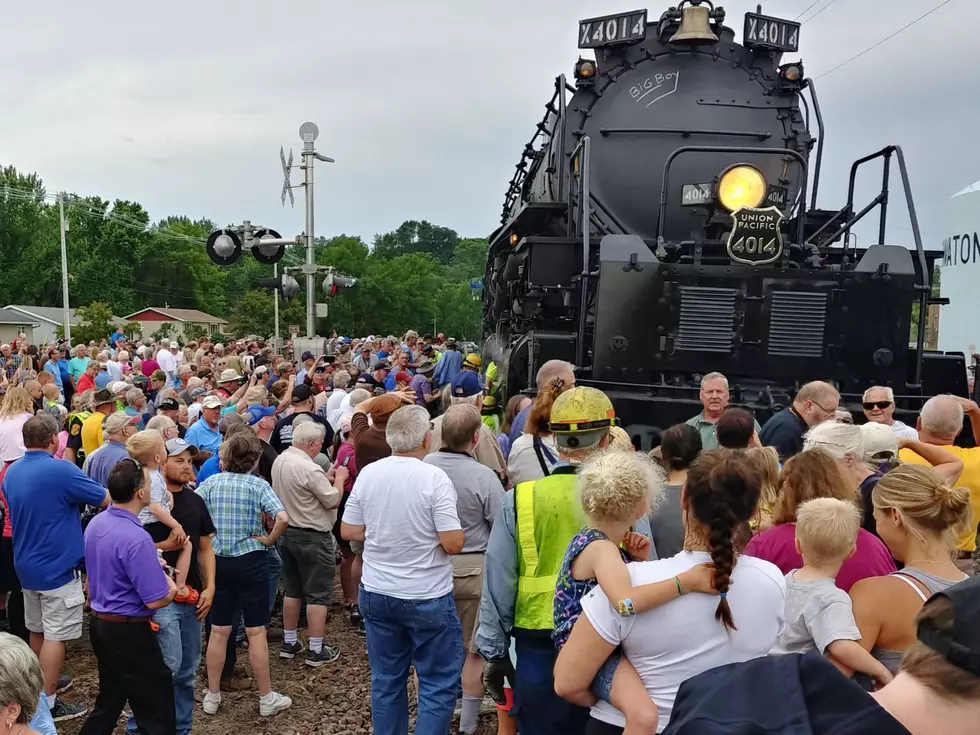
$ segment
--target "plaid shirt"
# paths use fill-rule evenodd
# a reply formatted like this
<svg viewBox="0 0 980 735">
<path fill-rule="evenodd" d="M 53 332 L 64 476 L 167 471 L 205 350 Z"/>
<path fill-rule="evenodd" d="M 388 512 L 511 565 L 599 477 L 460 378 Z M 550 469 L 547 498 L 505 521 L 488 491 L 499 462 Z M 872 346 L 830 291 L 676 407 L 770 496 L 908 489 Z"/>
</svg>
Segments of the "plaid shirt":
<svg viewBox="0 0 980 735">
<path fill-rule="evenodd" d="M 196 492 L 204 500 L 217 532 L 211 543 L 217 556 L 236 557 L 267 548 L 252 537 L 267 535 L 262 523 L 262 512 L 274 517 L 285 509 L 266 480 L 253 475 L 223 472 L 209 477 Z"/>
<path fill-rule="evenodd" d="M 21 354 L 13 353 L 9 359 L 0 355 L 0 368 L 3 369 L 7 379 L 12 380 L 16 372 L 20 367 L 22 363 L 22 359 Z"/>
</svg>

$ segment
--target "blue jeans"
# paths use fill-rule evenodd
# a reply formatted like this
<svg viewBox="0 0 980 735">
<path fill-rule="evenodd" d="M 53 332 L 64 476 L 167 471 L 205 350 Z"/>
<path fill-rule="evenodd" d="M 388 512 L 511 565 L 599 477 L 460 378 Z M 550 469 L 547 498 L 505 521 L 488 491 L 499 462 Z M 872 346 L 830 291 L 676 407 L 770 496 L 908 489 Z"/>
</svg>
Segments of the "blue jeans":
<svg viewBox="0 0 980 735">
<path fill-rule="evenodd" d="M 407 681 L 410 665 L 414 662 L 419 681 L 418 707 L 416 733 L 446 734 L 451 725 L 465 653 L 461 628 L 452 594 L 430 600 L 405 600 L 366 591 L 361 585 L 358 599 L 360 611 L 364 618 L 366 638 L 371 675 L 371 695 L 372 717 L 375 735 L 407 735 L 409 723 Z"/>
<path fill-rule="evenodd" d="M 172 673 L 175 703 L 177 735 L 189 735 L 191 731 L 195 699 L 194 687 L 202 653 L 202 622 L 196 619 L 196 605 L 175 602 L 156 611 L 153 618 L 160 627 L 157 637 L 164 661 Z M 125 727 L 129 733 L 138 732 L 137 724 L 131 715 Z"/>
<path fill-rule="evenodd" d="M 539 638 L 519 637 L 515 638 L 516 658 L 514 689 L 514 704 L 511 713 L 517 722 L 520 735 L 551 735 L 556 732 L 565 735 L 582 735 L 589 721 L 589 709 L 572 705 L 555 694 L 553 673 L 557 651 L 550 637 Z"/>
</svg>

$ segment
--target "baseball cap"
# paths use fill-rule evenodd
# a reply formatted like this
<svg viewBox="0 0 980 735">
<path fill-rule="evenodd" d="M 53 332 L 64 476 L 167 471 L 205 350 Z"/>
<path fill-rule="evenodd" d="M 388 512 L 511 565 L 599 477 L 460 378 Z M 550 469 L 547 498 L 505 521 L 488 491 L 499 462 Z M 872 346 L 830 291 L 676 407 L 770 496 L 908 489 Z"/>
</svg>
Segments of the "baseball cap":
<svg viewBox="0 0 980 735">
<path fill-rule="evenodd" d="M 190 394 L 192 399 L 196 399 L 201 397 L 207 394 L 207 388 L 199 387 L 192 390 Z"/>
<path fill-rule="evenodd" d="M 103 429 L 106 435 L 114 434 L 120 431 L 128 425 L 134 425 L 138 424 L 140 420 L 140 416 L 132 416 L 122 411 L 118 411 L 111 414 L 105 419 Z"/>
<path fill-rule="evenodd" d="M 110 392 L 114 394 L 114 395 L 127 390 L 132 386 L 124 381 L 113 381 L 107 386 Z"/>
<path fill-rule="evenodd" d="M 186 451 L 190 451 L 194 455 L 198 454 L 198 449 L 195 445 L 188 443 L 185 439 L 179 438 L 174 438 L 166 441 L 166 447 L 168 456 L 176 456 Z"/>
<path fill-rule="evenodd" d="M 305 362 L 306 361 L 312 359 L 315 357 L 312 352 L 308 351 L 306 351 L 302 353 L 301 357 L 301 361 Z"/>
<path fill-rule="evenodd" d="M 115 403 L 115 397 L 111 391 L 107 388 L 98 390 L 93 396 L 91 405 L 96 406 L 109 403 Z"/>
<path fill-rule="evenodd" d="M 150 379 L 154 381 L 166 381 L 167 377 L 166 373 L 162 370 L 156 370 L 151 373 Z"/>
<path fill-rule="evenodd" d="M 470 397 L 483 393 L 483 387 L 476 373 L 469 371 L 462 371 L 453 378 L 451 385 L 451 395 L 454 397 Z"/>
<path fill-rule="evenodd" d="M 410 382 L 412 379 L 412 375 L 406 371 L 398 371 L 395 375 L 395 382 Z"/>
<path fill-rule="evenodd" d="M 262 418 L 274 415 L 276 411 L 276 406 L 270 406 L 266 407 L 259 405 L 253 405 L 247 410 L 248 418 L 248 425 L 253 426 L 259 422 Z"/>
<path fill-rule="evenodd" d="M 976 625 L 980 617 L 980 577 L 973 577 L 932 596 L 926 603 L 927 608 L 933 601 L 944 597 L 952 607 L 953 623 L 951 629 L 944 626 L 941 630 L 934 619 L 920 620 L 917 625 L 917 639 L 942 657 L 951 664 L 976 677 L 980 677 L 980 626 Z"/>
<path fill-rule="evenodd" d="M 897 456 L 899 447 L 897 438 L 892 427 L 884 424 L 869 421 L 861 426 L 861 429 L 865 452 L 865 457 L 858 460 L 864 459 L 876 461 L 883 461 Z"/>
<path fill-rule="evenodd" d="M 158 410 L 179 410 L 179 404 L 177 400 L 173 398 L 167 398 L 159 402 L 158 407 L 157 405 Z"/>
<path fill-rule="evenodd" d="M 208 409 L 221 408 L 223 404 L 222 400 L 216 396 L 207 396 L 202 402 L 202 408 Z"/>
<path fill-rule="evenodd" d="M 225 435 L 231 426 L 238 424 L 244 424 L 246 420 L 244 417 L 236 413 L 229 413 L 219 419 L 218 426 L 218 430 L 221 435 Z"/>
<path fill-rule="evenodd" d="M 301 384 L 293 388 L 291 402 L 295 405 L 310 400 L 313 396 L 313 391 L 309 386 Z"/>
</svg>

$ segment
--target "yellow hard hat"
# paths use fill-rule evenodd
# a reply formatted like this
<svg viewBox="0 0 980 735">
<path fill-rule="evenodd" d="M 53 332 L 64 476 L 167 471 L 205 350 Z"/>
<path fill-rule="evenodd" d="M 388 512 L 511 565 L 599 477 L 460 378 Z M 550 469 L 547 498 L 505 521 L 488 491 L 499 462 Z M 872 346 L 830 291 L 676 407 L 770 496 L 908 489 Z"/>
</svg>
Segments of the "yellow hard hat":
<svg viewBox="0 0 980 735">
<path fill-rule="evenodd" d="M 582 386 L 572 388 L 560 395 L 555 401 L 551 410 L 549 428 L 552 433 L 563 434 L 583 433 L 611 427 L 616 424 L 615 411 L 609 398 L 601 391 L 591 387 Z"/>
<path fill-rule="evenodd" d="M 477 369 L 481 367 L 482 363 L 482 359 L 478 354 L 474 353 L 468 353 L 465 357 L 463 363 L 465 366 Z"/>
</svg>

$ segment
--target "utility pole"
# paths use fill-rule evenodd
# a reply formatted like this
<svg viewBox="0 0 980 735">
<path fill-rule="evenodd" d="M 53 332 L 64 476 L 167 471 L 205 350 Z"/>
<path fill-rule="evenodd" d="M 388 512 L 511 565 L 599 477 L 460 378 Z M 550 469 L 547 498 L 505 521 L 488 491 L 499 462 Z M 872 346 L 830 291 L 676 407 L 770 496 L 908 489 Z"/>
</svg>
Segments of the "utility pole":
<svg viewBox="0 0 980 735">
<path fill-rule="evenodd" d="M 306 242 L 307 248 L 305 264 L 302 269 L 306 279 L 307 313 L 306 336 L 312 339 L 315 335 L 316 291 L 315 279 L 318 269 L 315 260 L 314 184 L 314 161 L 318 160 L 328 163 L 333 163 L 334 159 L 316 153 L 314 144 L 319 134 L 318 126 L 311 122 L 306 122 L 300 128 L 299 133 L 304 145 L 302 154 L 303 160 L 304 182 L 306 205 Z"/>
<path fill-rule="evenodd" d="M 279 305 L 279 289 L 274 290 L 274 339 L 276 340 L 277 346 L 280 339 L 280 328 Z M 277 263 L 273 265 L 273 274 L 274 278 L 278 278 L 278 265 Z"/>
<path fill-rule="evenodd" d="M 60 242 L 63 300 L 63 330 L 64 338 L 69 345 L 71 344 L 71 334 L 69 296 L 69 284 L 67 260 L 67 255 L 66 234 L 68 226 L 64 213 L 64 200 L 65 196 L 64 191 L 59 197 Z"/>
</svg>

